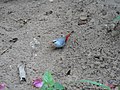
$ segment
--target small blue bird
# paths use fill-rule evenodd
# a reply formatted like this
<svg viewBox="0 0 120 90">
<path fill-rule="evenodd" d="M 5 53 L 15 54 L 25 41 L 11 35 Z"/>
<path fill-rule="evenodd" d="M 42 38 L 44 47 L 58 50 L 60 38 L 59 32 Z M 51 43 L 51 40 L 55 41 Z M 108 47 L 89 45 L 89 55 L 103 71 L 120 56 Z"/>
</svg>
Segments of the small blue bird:
<svg viewBox="0 0 120 90">
<path fill-rule="evenodd" d="M 54 40 L 53 41 L 52 43 L 54 44 L 52 44 L 54 48 L 62 48 L 67 44 L 65 43 L 69 40 L 68 39 L 70 36 L 74 31 L 71 32 L 67 35 L 63 37 L 58 38 Z"/>
</svg>

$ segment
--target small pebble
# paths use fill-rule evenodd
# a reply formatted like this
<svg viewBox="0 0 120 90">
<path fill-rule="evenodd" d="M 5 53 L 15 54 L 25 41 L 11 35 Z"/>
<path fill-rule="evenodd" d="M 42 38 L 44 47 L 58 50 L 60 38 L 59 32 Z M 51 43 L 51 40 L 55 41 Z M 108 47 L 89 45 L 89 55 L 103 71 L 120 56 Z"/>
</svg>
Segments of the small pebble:
<svg viewBox="0 0 120 90">
<path fill-rule="evenodd" d="M 8 41 L 11 42 L 15 43 L 18 39 L 19 38 L 14 38 L 11 40 Z"/>
<path fill-rule="evenodd" d="M 83 20 L 87 20 L 87 14 L 83 12 L 82 14 L 81 12 L 80 19 Z"/>
<path fill-rule="evenodd" d="M 81 20 L 86 20 L 87 18 L 87 16 L 83 16 L 85 15 L 81 16 L 80 17 Z"/>
<path fill-rule="evenodd" d="M 53 0 L 48 0 L 51 2 L 53 2 Z"/>
<path fill-rule="evenodd" d="M 49 15 L 53 13 L 53 11 L 49 11 L 45 13 L 45 15 Z"/>
<path fill-rule="evenodd" d="M 87 23 L 86 19 L 85 21 L 81 20 L 79 20 L 78 23 L 78 25 L 83 25 Z"/>
</svg>

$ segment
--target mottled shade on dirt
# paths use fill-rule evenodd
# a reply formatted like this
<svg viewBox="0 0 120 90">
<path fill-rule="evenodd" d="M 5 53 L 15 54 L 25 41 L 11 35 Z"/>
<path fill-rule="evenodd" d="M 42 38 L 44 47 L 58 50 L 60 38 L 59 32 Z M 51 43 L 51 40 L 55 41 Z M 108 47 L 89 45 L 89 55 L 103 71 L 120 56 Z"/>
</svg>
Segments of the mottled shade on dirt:
<svg viewBox="0 0 120 90">
<path fill-rule="evenodd" d="M 4 82 L 7 86 L 8 90 L 39 90 L 32 86 L 32 81 L 37 77 L 41 77 L 46 70 L 50 70 L 54 76 L 55 80 L 63 84 L 69 90 L 80 90 L 79 85 L 70 85 L 70 81 L 85 79 L 96 81 L 103 83 L 110 79 L 120 79 L 120 29 L 119 22 L 113 22 L 113 20 L 116 16 L 120 15 L 120 0 L 54 0 L 51 2 L 48 0 L 0 0 L 0 83 Z M 50 46 L 50 42 L 54 39 L 60 37 L 62 33 L 65 35 L 69 32 L 74 30 L 75 32 L 71 36 L 64 49 L 52 50 Z M 27 82 L 20 84 L 18 72 L 18 65 L 21 61 L 25 61 L 26 64 Z M 41 43 L 37 51 L 33 51 L 30 44 L 35 38 Z M 36 55 L 33 54 L 36 53 Z"/>
</svg>

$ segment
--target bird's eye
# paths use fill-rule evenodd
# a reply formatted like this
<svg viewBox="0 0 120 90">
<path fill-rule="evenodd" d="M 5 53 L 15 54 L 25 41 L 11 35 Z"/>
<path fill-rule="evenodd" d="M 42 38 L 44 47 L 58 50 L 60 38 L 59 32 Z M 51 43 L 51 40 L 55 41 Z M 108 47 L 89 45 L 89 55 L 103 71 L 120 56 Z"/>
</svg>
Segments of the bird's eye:
<svg viewBox="0 0 120 90">
<path fill-rule="evenodd" d="M 57 41 L 55 40 L 51 43 L 55 43 Z"/>
</svg>

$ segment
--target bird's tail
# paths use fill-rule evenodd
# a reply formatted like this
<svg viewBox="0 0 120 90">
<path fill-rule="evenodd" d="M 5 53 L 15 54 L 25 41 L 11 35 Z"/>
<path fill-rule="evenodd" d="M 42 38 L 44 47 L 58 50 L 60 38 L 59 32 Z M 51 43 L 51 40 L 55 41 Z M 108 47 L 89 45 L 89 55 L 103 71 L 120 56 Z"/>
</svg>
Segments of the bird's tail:
<svg viewBox="0 0 120 90">
<path fill-rule="evenodd" d="M 74 31 L 71 31 L 67 36 L 66 34 L 66 38 L 65 42 L 69 41 L 68 40 L 68 39 L 73 32 L 74 34 Z"/>
</svg>

